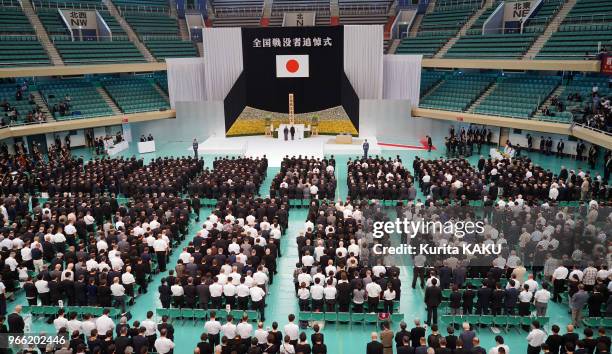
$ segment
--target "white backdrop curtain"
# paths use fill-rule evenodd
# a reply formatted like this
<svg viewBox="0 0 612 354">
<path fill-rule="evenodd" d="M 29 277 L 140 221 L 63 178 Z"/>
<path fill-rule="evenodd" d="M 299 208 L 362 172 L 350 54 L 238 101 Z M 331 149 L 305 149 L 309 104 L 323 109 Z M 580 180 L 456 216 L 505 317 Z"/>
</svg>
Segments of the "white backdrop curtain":
<svg viewBox="0 0 612 354">
<path fill-rule="evenodd" d="M 383 89 L 383 25 L 348 25 L 344 27 L 344 70 L 348 78 L 360 99 L 382 99 Z"/>
<path fill-rule="evenodd" d="M 422 55 L 384 55 L 384 78 L 383 99 L 408 99 L 413 107 L 418 106 L 420 93 L 421 67 Z"/>
<path fill-rule="evenodd" d="M 175 102 L 197 102 L 206 100 L 205 79 L 205 64 L 203 58 L 199 57 L 197 58 L 182 58 L 166 59 L 167 68 L 168 90 L 171 108 L 175 109 Z"/>
<path fill-rule="evenodd" d="M 203 28 L 203 46 L 205 69 L 206 94 L 208 100 L 223 100 L 243 70 L 242 41 L 241 32 L 241 28 Z"/>
</svg>

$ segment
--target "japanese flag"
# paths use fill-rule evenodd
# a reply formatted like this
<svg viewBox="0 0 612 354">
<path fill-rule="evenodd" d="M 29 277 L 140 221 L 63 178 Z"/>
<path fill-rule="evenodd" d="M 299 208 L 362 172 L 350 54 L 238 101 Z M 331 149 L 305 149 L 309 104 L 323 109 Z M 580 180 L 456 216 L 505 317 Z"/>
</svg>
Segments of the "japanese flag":
<svg viewBox="0 0 612 354">
<path fill-rule="evenodd" d="M 309 77 L 309 55 L 276 55 L 276 73 L 278 78 L 286 78 L 305 77 Z"/>
</svg>

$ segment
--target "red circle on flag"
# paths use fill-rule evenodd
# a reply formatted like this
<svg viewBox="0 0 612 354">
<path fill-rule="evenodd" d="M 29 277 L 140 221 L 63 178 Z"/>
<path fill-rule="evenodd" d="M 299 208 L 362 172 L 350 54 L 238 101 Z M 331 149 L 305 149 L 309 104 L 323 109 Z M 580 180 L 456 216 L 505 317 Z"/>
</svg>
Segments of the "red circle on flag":
<svg viewBox="0 0 612 354">
<path fill-rule="evenodd" d="M 298 61 L 294 59 L 289 59 L 286 64 L 286 68 L 288 72 L 293 73 L 297 72 L 299 69 L 299 65 Z"/>
</svg>

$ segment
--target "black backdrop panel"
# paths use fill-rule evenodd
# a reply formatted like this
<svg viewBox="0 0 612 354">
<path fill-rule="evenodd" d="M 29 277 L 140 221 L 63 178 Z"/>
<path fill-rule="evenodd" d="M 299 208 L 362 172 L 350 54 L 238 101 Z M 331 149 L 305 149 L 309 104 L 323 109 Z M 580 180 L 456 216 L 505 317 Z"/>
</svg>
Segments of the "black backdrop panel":
<svg viewBox="0 0 612 354">
<path fill-rule="evenodd" d="M 294 93 L 295 113 L 306 113 L 334 107 L 341 105 L 341 92 L 343 69 L 343 29 L 341 25 L 331 27 L 282 27 L 242 28 L 243 53 L 244 71 L 248 106 L 268 111 L 288 113 L 288 93 Z M 305 55 L 309 55 L 309 77 L 303 78 L 276 78 L 276 55 Z M 303 46 L 309 42 L 310 46 Z M 297 39 L 299 46 L 295 45 Z M 291 41 L 290 47 L 287 41 Z"/>
<path fill-rule="evenodd" d="M 225 122 L 226 132 L 229 130 L 246 106 L 246 93 L 245 76 L 244 71 L 238 78 L 228 93 L 224 100 L 224 108 Z"/>
<path fill-rule="evenodd" d="M 359 131 L 359 98 L 348 78 L 343 72 L 342 75 L 342 80 L 341 101 L 343 108 L 356 129 Z"/>
</svg>

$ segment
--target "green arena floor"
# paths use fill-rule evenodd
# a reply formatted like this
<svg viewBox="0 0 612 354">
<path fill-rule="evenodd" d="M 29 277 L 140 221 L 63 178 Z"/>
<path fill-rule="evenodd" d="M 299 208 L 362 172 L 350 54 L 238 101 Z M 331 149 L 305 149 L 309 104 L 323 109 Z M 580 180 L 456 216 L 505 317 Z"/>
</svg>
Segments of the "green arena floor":
<svg viewBox="0 0 612 354">
<path fill-rule="evenodd" d="M 298 255 L 295 243 L 295 236 L 302 230 L 308 209 L 290 209 L 289 229 L 281 242 L 282 257 L 278 261 L 278 272 L 266 301 L 266 327 L 271 327 L 273 321 L 277 321 L 281 330 L 287 322 L 287 316 L 292 313 L 298 314 L 298 304 L 293 291 L 293 272 L 298 261 Z M 373 325 L 332 324 L 327 324 L 323 330 L 329 353 L 363 353 L 372 331 L 379 330 Z M 411 329 L 414 318 L 424 319 L 426 315 L 423 299 L 423 289 L 411 289 L 412 273 L 410 261 L 407 257 L 400 266 L 402 286 L 400 310 Z M 174 320 L 176 347 L 174 353 L 181 354 L 193 352 L 203 330 L 204 322 Z M 162 277 L 166 276 L 167 272 L 155 276 L 153 281 L 149 286 L 149 292 L 138 297 L 134 305 L 129 308 L 133 316 L 132 321 L 145 319 L 146 312 L 161 307 L 157 294 L 157 288 Z M 562 160 L 555 157 L 545 156 L 538 153 L 528 153 L 529 157 L 537 164 L 557 172 L 562 164 L 569 169 L 583 168 L 588 170 L 587 163 L 566 158 Z M 384 150 L 382 155 L 386 158 L 399 155 L 406 166 L 412 171 L 412 161 L 416 155 L 425 158 L 439 158 L 444 152 L 432 152 L 401 150 Z M 526 332 L 513 329 L 508 333 L 500 331 L 513 353 L 526 353 Z M 550 323 L 560 325 L 564 334 L 564 326 L 570 323 L 567 306 L 550 302 L 547 314 L 550 318 Z M 146 161 L 161 156 L 178 156 L 186 154 L 185 142 L 177 143 L 159 144 L 160 152 L 143 155 Z M 347 193 L 346 180 L 346 162 L 348 157 L 336 157 L 337 198 L 345 198 Z M 479 328 L 477 334 L 483 347 L 488 350 L 493 347 L 495 334 L 488 328 Z M 42 319 L 36 319 L 32 324 L 29 332 L 54 332 L 53 326 L 48 324 Z M 278 168 L 269 168 L 267 176 L 260 189 L 260 195 L 267 195 L 272 178 L 278 172 Z M 8 306 L 9 313 L 15 305 L 27 303 L 22 291 Z M 186 245 L 200 227 L 192 219 L 189 237 L 182 243 Z M 75 156 L 81 155 L 87 159 L 92 157 L 90 151 L 82 148 L 74 151 Z M 181 247 L 173 252 L 169 264 L 169 270 L 176 264 Z M 133 146 L 122 155 L 128 157 L 137 154 Z M 215 156 L 205 155 L 206 165 L 212 168 L 212 160 Z M 200 217 L 205 218 L 211 209 L 202 209 Z M 478 154 L 469 158 L 473 165 L 478 161 Z M 395 218 L 395 212 L 391 207 L 389 211 L 391 217 Z M 441 333 L 446 336 L 446 330 L 442 327 Z M 392 329 L 396 331 L 400 326 L 394 325 Z M 309 338 L 312 331 L 305 330 Z M 601 174 L 601 163 L 597 164 Z M 482 153 L 488 149 L 483 146 Z M 545 330 L 550 330 L 550 324 Z"/>
</svg>

